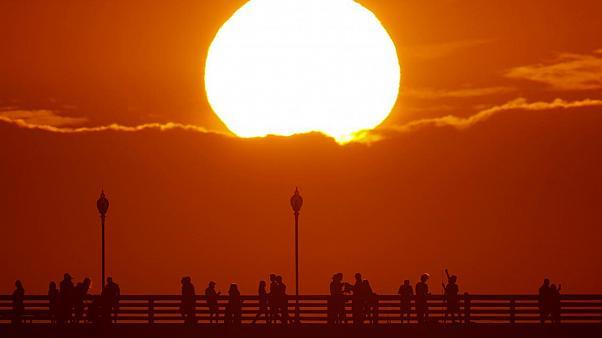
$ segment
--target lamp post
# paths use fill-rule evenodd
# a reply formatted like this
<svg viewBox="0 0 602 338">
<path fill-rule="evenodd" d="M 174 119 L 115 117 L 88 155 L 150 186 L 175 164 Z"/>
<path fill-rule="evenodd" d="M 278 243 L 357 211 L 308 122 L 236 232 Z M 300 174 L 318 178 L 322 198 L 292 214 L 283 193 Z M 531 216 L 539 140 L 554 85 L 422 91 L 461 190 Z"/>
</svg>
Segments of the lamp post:
<svg viewBox="0 0 602 338">
<path fill-rule="evenodd" d="M 105 195 L 103 190 L 97 202 L 97 208 L 100 214 L 101 222 L 101 248 L 102 246 L 101 253 L 101 286 L 102 290 L 104 290 L 105 284 L 105 219 L 109 206 L 109 202 Z"/>
<path fill-rule="evenodd" d="M 303 204 L 303 199 L 299 193 L 298 187 L 294 193 L 290 200 L 291 206 L 294 212 L 295 222 L 295 284 L 296 306 L 296 323 L 300 323 L 299 297 L 299 279 L 298 240 L 298 226 L 299 212 Z"/>
</svg>

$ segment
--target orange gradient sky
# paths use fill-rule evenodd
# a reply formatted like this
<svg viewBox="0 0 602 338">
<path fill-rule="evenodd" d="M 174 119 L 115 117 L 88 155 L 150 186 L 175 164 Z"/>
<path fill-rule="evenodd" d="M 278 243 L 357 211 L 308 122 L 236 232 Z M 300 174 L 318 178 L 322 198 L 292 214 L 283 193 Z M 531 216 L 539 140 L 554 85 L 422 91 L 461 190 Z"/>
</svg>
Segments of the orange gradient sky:
<svg viewBox="0 0 602 338">
<path fill-rule="evenodd" d="M 190 274 L 198 288 L 215 279 L 224 291 L 230 282 L 238 282 L 244 292 L 255 292 L 257 281 L 272 272 L 283 274 L 292 291 L 293 217 L 287 200 L 298 185 L 306 201 L 301 214 L 301 292 L 326 294 L 331 274 L 341 271 L 349 280 L 356 271 L 363 272 L 378 293 L 394 293 L 403 279 L 416 280 L 421 272 L 431 272 L 436 293 L 443 267 L 459 275 L 461 291 L 492 293 L 533 293 L 543 277 L 550 277 L 570 293 L 602 292 L 601 211 L 602 199 L 602 3 L 594 0 L 526 1 L 358 1 L 378 15 L 397 46 L 402 72 L 399 101 L 383 125 L 365 135 L 364 142 L 341 146 L 323 135 L 311 134 L 285 138 L 239 139 L 232 136 L 211 110 L 204 92 L 203 76 L 206 51 L 218 29 L 245 1 L 2 1 L 0 2 L 0 173 L 1 256 L 0 293 L 9 292 L 16 277 L 22 279 L 28 292 L 45 292 L 48 282 L 69 271 L 78 281 L 88 275 L 99 285 L 100 229 L 95 203 L 103 184 L 111 203 L 108 218 L 108 271 L 127 293 L 177 293 L 181 276 Z"/>
</svg>

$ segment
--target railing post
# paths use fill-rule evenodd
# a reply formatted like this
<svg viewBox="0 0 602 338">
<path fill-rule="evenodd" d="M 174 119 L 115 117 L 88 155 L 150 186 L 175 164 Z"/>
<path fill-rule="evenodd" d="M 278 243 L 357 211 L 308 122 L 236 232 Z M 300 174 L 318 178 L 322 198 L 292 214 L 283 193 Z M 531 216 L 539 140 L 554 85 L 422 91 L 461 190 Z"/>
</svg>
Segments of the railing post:
<svg viewBox="0 0 602 338">
<path fill-rule="evenodd" d="M 516 302 L 514 298 L 513 297 L 510 301 L 510 322 L 511 324 L 515 324 L 516 306 Z"/>
<path fill-rule="evenodd" d="M 470 295 L 467 293 L 465 293 L 464 296 L 464 320 L 465 324 L 469 324 L 470 322 L 471 302 Z"/>
<path fill-rule="evenodd" d="M 154 323 L 154 298 L 152 297 L 150 297 L 148 301 L 148 321 L 150 325 L 153 325 Z"/>
</svg>

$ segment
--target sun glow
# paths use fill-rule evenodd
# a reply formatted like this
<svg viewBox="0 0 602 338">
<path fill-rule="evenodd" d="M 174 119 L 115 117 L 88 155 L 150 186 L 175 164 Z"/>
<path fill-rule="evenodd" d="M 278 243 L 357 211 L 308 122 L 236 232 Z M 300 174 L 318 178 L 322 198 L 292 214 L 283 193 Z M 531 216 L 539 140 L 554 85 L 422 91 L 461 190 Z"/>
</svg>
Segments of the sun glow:
<svg viewBox="0 0 602 338">
<path fill-rule="evenodd" d="M 395 46 L 390 37 L 379 21 L 369 10 L 352 0 L 251 0 L 242 7 L 221 27 L 209 49 L 205 71 L 205 83 L 207 95 L 212 108 L 233 133 L 241 137 L 254 137 L 270 135 L 286 136 L 315 131 L 331 136 L 341 143 L 355 139 L 360 131 L 374 128 L 386 119 L 397 100 L 400 78 L 400 69 Z"/>
</svg>

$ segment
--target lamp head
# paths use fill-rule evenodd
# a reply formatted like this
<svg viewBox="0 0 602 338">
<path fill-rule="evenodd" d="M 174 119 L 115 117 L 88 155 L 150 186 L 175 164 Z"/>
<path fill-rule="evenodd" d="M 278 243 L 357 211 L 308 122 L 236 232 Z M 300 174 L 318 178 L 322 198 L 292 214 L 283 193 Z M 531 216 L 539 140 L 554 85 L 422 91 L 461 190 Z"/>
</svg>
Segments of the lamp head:
<svg viewBox="0 0 602 338">
<path fill-rule="evenodd" d="M 300 194 L 298 189 L 297 187 L 293 196 L 292 196 L 290 200 L 291 206 L 294 212 L 297 213 L 299 212 L 303 204 L 303 199 Z"/>
<path fill-rule="evenodd" d="M 97 208 L 99 212 L 102 216 L 106 215 L 107 212 L 109 207 L 109 202 L 104 193 L 104 190 L 103 190 L 98 200 L 97 201 Z"/>
</svg>

